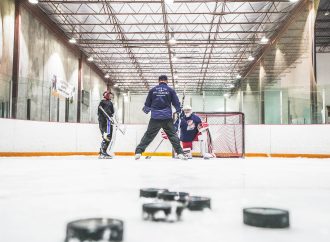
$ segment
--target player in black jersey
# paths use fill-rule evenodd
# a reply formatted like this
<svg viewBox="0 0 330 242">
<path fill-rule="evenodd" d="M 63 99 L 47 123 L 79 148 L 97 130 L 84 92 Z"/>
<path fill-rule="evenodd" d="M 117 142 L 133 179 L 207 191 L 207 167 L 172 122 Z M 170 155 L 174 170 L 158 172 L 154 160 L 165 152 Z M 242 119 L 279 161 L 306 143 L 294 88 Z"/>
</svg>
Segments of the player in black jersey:
<svg viewBox="0 0 330 242">
<path fill-rule="evenodd" d="M 113 116 L 114 114 L 114 109 L 113 104 L 111 100 L 113 94 L 109 91 L 105 91 L 103 94 L 104 99 L 102 100 L 101 101 L 98 107 L 98 116 L 99 126 L 102 136 L 101 149 L 100 147 L 99 158 L 102 159 L 110 159 L 113 157 L 107 153 L 107 150 L 112 140 L 113 136 L 113 124 L 109 118 Z"/>
</svg>

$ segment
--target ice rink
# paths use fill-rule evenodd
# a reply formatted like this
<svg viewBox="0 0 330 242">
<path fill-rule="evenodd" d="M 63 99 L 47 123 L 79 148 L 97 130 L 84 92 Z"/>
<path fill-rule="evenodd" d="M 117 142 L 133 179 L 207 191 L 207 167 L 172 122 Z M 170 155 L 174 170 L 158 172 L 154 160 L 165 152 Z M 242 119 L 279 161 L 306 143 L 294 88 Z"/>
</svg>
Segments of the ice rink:
<svg viewBox="0 0 330 242">
<path fill-rule="evenodd" d="M 149 160 L 142 159 L 136 162 L 132 157 L 117 157 L 112 160 L 99 160 L 95 157 L 75 157 L 0 158 L 0 242 L 57 242 L 64 241 L 67 222 L 78 219 L 93 217 L 106 217 L 122 219 L 125 224 L 124 241 L 129 242 L 244 242 L 328 242 L 330 237 L 330 159 L 294 159 L 272 158 L 218 159 L 206 161 L 201 159 L 184 161 L 161 157 L 154 157 Z M 201 195 L 211 197 L 212 210 L 206 210 L 202 212 L 191 212 L 185 209 L 181 222 L 171 223 L 142 221 L 141 201 L 138 189 L 147 187 L 166 188 L 171 190 L 188 192 L 192 195 Z M 287 229 L 261 229 L 244 225 L 242 221 L 242 208 L 248 206 L 266 206 L 286 209 L 290 211 L 291 228 Z"/>
</svg>

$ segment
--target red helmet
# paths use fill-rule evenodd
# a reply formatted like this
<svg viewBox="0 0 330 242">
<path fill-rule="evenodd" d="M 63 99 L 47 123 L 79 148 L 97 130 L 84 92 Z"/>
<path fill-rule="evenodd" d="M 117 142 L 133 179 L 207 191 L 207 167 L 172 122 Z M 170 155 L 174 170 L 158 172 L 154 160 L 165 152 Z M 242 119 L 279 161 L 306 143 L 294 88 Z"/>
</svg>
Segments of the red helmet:
<svg viewBox="0 0 330 242">
<path fill-rule="evenodd" d="M 108 90 L 103 93 L 103 96 L 106 100 L 110 100 L 111 98 L 112 92 Z"/>
</svg>

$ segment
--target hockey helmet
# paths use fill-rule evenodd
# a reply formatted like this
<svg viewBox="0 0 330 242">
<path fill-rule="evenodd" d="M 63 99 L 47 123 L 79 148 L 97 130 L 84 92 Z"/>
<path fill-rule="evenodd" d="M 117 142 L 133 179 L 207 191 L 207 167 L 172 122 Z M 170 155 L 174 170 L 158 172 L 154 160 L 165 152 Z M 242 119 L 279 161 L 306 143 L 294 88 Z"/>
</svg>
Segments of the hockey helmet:
<svg viewBox="0 0 330 242">
<path fill-rule="evenodd" d="M 111 95 L 114 94 L 109 90 L 108 90 L 104 92 L 103 95 L 104 99 L 109 100 L 111 99 Z"/>
<path fill-rule="evenodd" d="M 183 108 L 184 112 L 186 109 L 187 111 L 190 110 L 191 112 L 192 108 L 189 104 L 186 104 Z"/>
</svg>

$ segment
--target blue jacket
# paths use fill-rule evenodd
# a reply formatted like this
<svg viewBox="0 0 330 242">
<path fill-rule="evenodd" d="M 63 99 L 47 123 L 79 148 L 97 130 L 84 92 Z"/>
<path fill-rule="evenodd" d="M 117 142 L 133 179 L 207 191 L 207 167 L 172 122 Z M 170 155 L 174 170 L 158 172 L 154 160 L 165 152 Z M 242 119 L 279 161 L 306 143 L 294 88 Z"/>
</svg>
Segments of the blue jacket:
<svg viewBox="0 0 330 242">
<path fill-rule="evenodd" d="M 185 116 L 181 119 L 180 130 L 180 140 L 184 142 L 189 142 L 193 141 L 196 136 L 199 132 L 198 130 L 198 126 L 201 122 L 201 120 L 196 114 L 192 113 L 190 117 L 185 117 Z"/>
<path fill-rule="evenodd" d="M 176 112 L 180 112 L 181 111 L 180 104 L 178 97 L 175 91 L 165 83 L 160 82 L 160 84 L 152 88 L 149 92 L 145 102 L 145 107 L 150 108 L 151 112 L 151 118 L 154 119 L 158 119 L 162 120 L 167 119 L 171 119 L 172 117 L 172 112 L 171 105 L 175 106 Z"/>
</svg>

